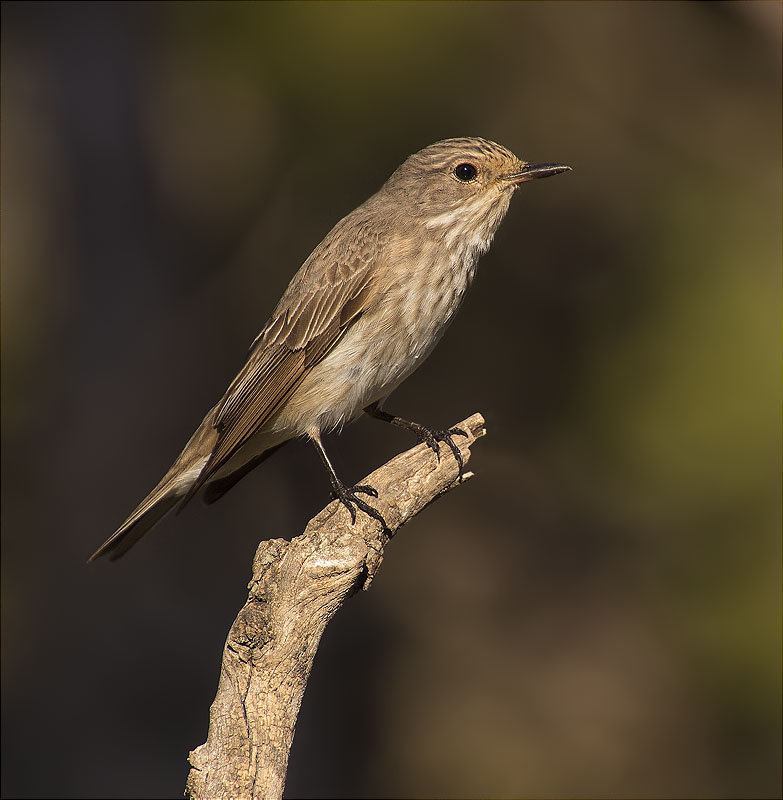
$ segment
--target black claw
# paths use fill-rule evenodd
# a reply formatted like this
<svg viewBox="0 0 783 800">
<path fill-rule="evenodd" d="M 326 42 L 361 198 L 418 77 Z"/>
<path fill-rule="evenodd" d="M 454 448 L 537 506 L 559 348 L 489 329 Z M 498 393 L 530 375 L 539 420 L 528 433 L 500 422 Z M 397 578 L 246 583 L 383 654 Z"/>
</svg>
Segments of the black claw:
<svg viewBox="0 0 783 800">
<path fill-rule="evenodd" d="M 440 462 L 440 449 L 439 442 L 445 442 L 452 452 L 458 465 L 458 474 L 457 481 L 462 482 L 464 474 L 464 463 L 459 449 L 454 442 L 452 436 L 459 435 L 467 438 L 468 434 L 463 429 L 455 427 L 446 431 L 433 429 L 388 413 L 379 408 L 379 403 L 375 402 L 364 409 L 366 413 L 382 421 L 393 424 L 411 431 L 415 434 L 419 443 L 424 443 L 432 450 Z"/>
<path fill-rule="evenodd" d="M 460 451 L 456 444 L 455 444 L 451 435 L 452 431 L 449 431 L 447 437 L 443 439 L 443 440 L 450 448 L 458 464 L 458 476 L 457 478 L 458 482 L 462 482 L 464 471 L 464 462 Z"/>
<path fill-rule="evenodd" d="M 379 497 L 378 496 L 378 492 L 372 486 L 368 485 L 357 485 L 352 487 L 354 493 L 358 492 L 369 495 L 375 498 Z"/>
<path fill-rule="evenodd" d="M 467 438 L 467 433 L 463 430 L 459 428 L 452 428 L 447 431 L 432 429 L 417 424 L 415 430 L 418 440 L 431 448 L 440 461 L 440 449 L 439 442 L 443 442 L 449 447 L 453 454 L 458 465 L 458 475 L 457 480 L 461 483 L 464 473 L 464 463 L 460 450 L 453 440 L 453 436 L 460 435 Z"/>
<path fill-rule="evenodd" d="M 351 516 L 352 524 L 356 523 L 356 510 L 357 508 L 378 521 L 386 532 L 391 532 L 385 520 L 379 511 L 358 497 L 357 493 L 365 494 L 377 498 L 379 493 L 372 486 L 366 485 L 359 485 L 351 487 L 347 487 L 341 483 L 333 487 L 332 496 L 343 504 L 348 510 Z"/>
</svg>

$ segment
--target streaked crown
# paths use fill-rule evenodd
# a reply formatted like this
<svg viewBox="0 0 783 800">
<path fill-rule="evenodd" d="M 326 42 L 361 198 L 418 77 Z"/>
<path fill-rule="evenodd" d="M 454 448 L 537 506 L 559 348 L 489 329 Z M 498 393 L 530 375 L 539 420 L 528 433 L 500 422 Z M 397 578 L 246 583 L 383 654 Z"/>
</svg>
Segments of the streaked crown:
<svg viewBox="0 0 783 800">
<path fill-rule="evenodd" d="M 410 156 L 392 175 L 386 185 L 390 189 L 404 192 L 412 199 L 424 203 L 443 203 L 449 205 L 470 199 L 487 190 L 509 188 L 509 183 L 502 180 L 502 176 L 518 172 L 526 165 L 506 148 L 494 142 L 481 138 L 466 137 L 443 140 L 429 146 Z"/>
</svg>

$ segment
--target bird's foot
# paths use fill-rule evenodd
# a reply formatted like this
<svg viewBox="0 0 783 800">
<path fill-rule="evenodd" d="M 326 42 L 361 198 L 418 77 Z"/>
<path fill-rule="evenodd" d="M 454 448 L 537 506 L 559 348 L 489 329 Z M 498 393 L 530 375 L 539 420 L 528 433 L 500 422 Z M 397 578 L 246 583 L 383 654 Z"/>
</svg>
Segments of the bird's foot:
<svg viewBox="0 0 783 800">
<path fill-rule="evenodd" d="M 453 440 L 453 436 L 460 435 L 467 438 L 467 433 L 462 429 L 455 427 L 445 430 L 434 429 L 418 423 L 410 421 L 389 413 L 381 409 L 377 401 L 363 409 L 372 417 L 408 430 L 414 433 L 419 443 L 425 443 L 436 455 L 440 461 L 440 442 L 446 443 L 452 452 L 458 465 L 458 474 L 457 481 L 462 482 L 464 474 L 464 462 L 460 450 Z"/>
<path fill-rule="evenodd" d="M 357 508 L 369 516 L 379 521 L 386 532 L 390 532 L 389 528 L 380 512 L 368 503 L 357 496 L 357 494 L 365 494 L 375 498 L 378 498 L 378 493 L 372 486 L 366 485 L 357 485 L 352 487 L 348 487 L 341 482 L 333 483 L 332 490 L 332 497 L 340 501 L 348 510 L 351 516 L 352 524 L 356 523 L 356 510 Z"/>
<path fill-rule="evenodd" d="M 467 433 L 463 430 L 456 427 L 445 430 L 433 429 L 418 423 L 410 423 L 410 428 L 414 433 L 420 443 L 425 443 L 436 455 L 440 461 L 440 446 L 439 441 L 445 443 L 451 450 L 458 464 L 458 474 L 457 481 L 462 482 L 464 471 L 464 462 L 460 451 L 453 439 L 454 436 L 459 435 L 467 438 Z"/>
</svg>

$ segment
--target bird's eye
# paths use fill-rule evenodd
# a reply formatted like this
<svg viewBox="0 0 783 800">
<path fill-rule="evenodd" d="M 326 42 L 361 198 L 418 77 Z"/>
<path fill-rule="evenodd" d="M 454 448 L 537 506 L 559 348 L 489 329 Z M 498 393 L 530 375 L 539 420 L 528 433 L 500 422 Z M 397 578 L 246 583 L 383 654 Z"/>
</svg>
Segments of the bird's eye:
<svg viewBox="0 0 783 800">
<path fill-rule="evenodd" d="M 477 169 L 472 163 L 461 163 L 454 168 L 454 174 L 457 179 L 463 182 L 469 182 L 475 179 L 477 174 Z"/>
</svg>

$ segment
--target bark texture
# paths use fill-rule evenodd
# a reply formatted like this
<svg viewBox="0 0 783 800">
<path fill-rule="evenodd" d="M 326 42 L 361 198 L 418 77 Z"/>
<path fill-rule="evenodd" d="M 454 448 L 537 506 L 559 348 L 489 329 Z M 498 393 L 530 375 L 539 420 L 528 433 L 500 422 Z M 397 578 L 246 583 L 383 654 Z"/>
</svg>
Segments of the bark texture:
<svg viewBox="0 0 783 800">
<path fill-rule="evenodd" d="M 290 541 L 279 539 L 262 541 L 255 554 L 248 599 L 233 624 L 225 644 L 218 690 L 211 708 L 207 741 L 191 752 L 186 795 L 194 800 L 274 800 L 282 795 L 295 724 L 317 647 L 327 624 L 346 599 L 360 589 L 367 589 L 382 561 L 384 548 L 393 534 L 434 499 L 457 485 L 458 464 L 447 446 L 441 444 L 440 459 L 423 443 L 395 457 L 361 481 L 377 489 L 378 499 L 368 498 L 387 521 L 390 534 L 375 520 L 359 511 L 354 526 L 347 509 L 335 500 L 310 521 L 303 534 Z M 453 437 L 467 465 L 474 440 L 485 434 L 483 416 L 476 414 L 456 425 L 468 435 Z"/>
</svg>

